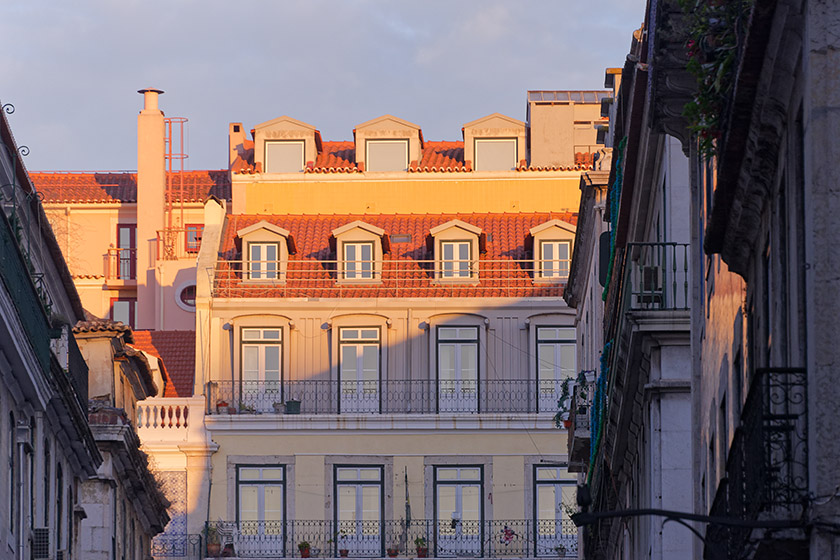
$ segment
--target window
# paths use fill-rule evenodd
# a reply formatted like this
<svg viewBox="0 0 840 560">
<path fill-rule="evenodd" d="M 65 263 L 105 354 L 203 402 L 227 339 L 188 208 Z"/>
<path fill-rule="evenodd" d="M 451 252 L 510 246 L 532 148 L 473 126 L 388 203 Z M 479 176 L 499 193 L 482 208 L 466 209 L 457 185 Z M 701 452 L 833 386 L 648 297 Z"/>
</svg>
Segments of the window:
<svg viewBox="0 0 840 560">
<path fill-rule="evenodd" d="M 408 160 L 409 142 L 406 138 L 405 140 L 368 140 L 366 143 L 366 155 L 365 159 L 367 171 L 375 172 L 394 171 L 406 171 L 408 168 Z"/>
<path fill-rule="evenodd" d="M 576 481 L 568 477 L 564 470 L 558 467 L 535 467 L 534 476 L 534 517 L 536 526 L 535 555 L 539 557 L 563 557 L 562 550 L 569 554 L 576 550 L 577 542 L 577 529 L 571 521 L 568 513 L 576 505 Z"/>
<path fill-rule="evenodd" d="M 564 279 L 568 278 L 570 266 L 570 241 L 542 241 L 540 244 L 540 274 L 542 278 L 551 278 Z"/>
<path fill-rule="evenodd" d="M 236 473 L 237 519 L 238 529 L 236 533 L 234 547 L 240 556 L 250 556 L 260 552 L 269 553 L 282 551 L 284 539 L 285 500 L 286 490 L 285 467 L 281 465 L 237 465 Z"/>
<path fill-rule="evenodd" d="M 290 141 L 266 141 L 265 146 L 265 172 L 270 173 L 290 173 L 303 171 L 304 167 L 304 140 L 292 140 Z"/>
<path fill-rule="evenodd" d="M 483 492 L 483 468 L 479 466 L 437 466 L 434 471 L 435 499 L 435 521 L 437 550 L 435 556 L 480 556 L 482 548 Z"/>
<path fill-rule="evenodd" d="M 344 279 L 352 280 L 373 279 L 373 264 L 374 245 L 370 242 L 343 242 L 343 253 Z"/>
<path fill-rule="evenodd" d="M 378 328 L 341 328 L 339 338 L 341 360 L 340 371 L 340 408 L 341 412 L 378 412 L 380 408 L 379 381 L 380 355 L 380 332 Z"/>
<path fill-rule="evenodd" d="M 200 248 L 201 240 L 204 226 L 200 224 L 187 224 L 185 227 L 185 251 L 188 253 L 197 253 Z"/>
<path fill-rule="evenodd" d="M 111 298 L 111 320 L 114 321 L 121 322 L 134 328 L 136 327 L 137 309 L 137 298 Z"/>
<path fill-rule="evenodd" d="M 63 540 L 63 515 L 64 511 L 63 502 L 63 473 L 61 463 L 57 461 L 56 468 L 56 546 L 59 550 L 62 548 L 61 544 Z"/>
<path fill-rule="evenodd" d="M 186 310 L 191 311 L 195 311 L 196 288 L 196 284 L 190 284 L 181 289 L 178 295 L 178 299 L 179 307 Z"/>
<path fill-rule="evenodd" d="M 439 327 L 437 331 L 438 369 L 438 412 L 478 412 L 478 329 L 474 327 Z"/>
<path fill-rule="evenodd" d="M 50 499 L 51 473 L 50 475 L 51 463 L 51 457 L 49 440 L 45 438 L 44 443 L 43 481 L 44 485 L 44 527 L 49 527 Z"/>
<path fill-rule="evenodd" d="M 566 327 L 538 327 L 537 332 L 537 370 L 539 405 L 539 412 L 556 412 L 562 393 L 562 382 L 575 377 L 576 358 L 575 329 Z"/>
<path fill-rule="evenodd" d="M 16 463 L 17 459 L 16 446 L 16 422 L 13 412 L 9 416 L 8 441 L 9 446 L 8 457 L 8 473 L 9 509 L 10 531 L 15 534 L 18 523 L 18 506 L 19 498 L 16 491 L 17 485 L 17 476 Z"/>
<path fill-rule="evenodd" d="M 471 278 L 471 241 L 442 241 L 440 245 L 441 249 L 441 276 L 444 278 Z"/>
<path fill-rule="evenodd" d="M 280 381 L 282 376 L 282 330 L 277 328 L 241 328 L 242 367 L 241 384 L 241 400 L 244 405 L 252 407 L 259 411 L 272 411 L 274 402 L 282 402 Z"/>
<path fill-rule="evenodd" d="M 517 140 L 513 138 L 501 139 L 503 138 L 481 139 L 475 138 L 475 168 L 478 172 L 487 170 L 491 171 L 512 170 L 516 168 L 517 160 Z"/>
<path fill-rule="evenodd" d="M 383 535 L 381 529 L 384 506 L 384 494 L 383 490 L 384 468 L 380 466 L 335 466 L 335 484 L 336 506 L 335 517 L 337 530 L 336 548 L 349 550 L 351 556 L 379 557 L 383 552 Z"/>
<path fill-rule="evenodd" d="M 266 279 L 273 280 L 278 278 L 278 243 L 248 243 L 249 257 L 249 278 L 252 280 L 261 280 Z"/>
<path fill-rule="evenodd" d="M 136 224 L 121 224 L 117 226 L 117 279 L 130 280 L 136 279 Z"/>
</svg>

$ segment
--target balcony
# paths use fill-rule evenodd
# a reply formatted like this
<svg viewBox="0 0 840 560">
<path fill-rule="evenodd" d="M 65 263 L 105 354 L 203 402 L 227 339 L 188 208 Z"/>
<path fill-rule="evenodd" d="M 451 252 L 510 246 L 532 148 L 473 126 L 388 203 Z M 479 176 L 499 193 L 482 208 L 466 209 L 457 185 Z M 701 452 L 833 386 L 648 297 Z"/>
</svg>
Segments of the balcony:
<svg viewBox="0 0 840 560">
<path fill-rule="evenodd" d="M 795 525 L 802 515 L 808 499 L 807 373 L 803 368 L 767 368 L 756 370 L 741 416 L 741 426 L 737 429 L 729 451 L 725 475 L 721 481 L 711 508 L 711 515 L 750 520 L 760 519 L 790 521 Z M 709 525 L 707 543 L 721 543 L 729 554 L 745 550 L 753 534 L 750 529 Z M 758 554 L 755 558 L 774 557 L 772 550 L 794 551 L 804 545 L 805 533 L 800 529 L 789 529 L 759 537 L 759 552 L 764 548 L 769 556 Z M 724 552 L 707 547 L 705 558 L 716 558 Z M 794 553 L 791 558 L 800 557 Z"/>
<path fill-rule="evenodd" d="M 664 242 L 662 243 L 628 243 L 625 254 L 625 271 L 624 275 L 626 304 L 630 310 L 684 310 L 689 308 L 689 244 Z"/>
<path fill-rule="evenodd" d="M 577 529 L 569 519 L 545 521 L 517 520 L 473 521 L 448 519 L 444 521 L 413 519 L 407 527 L 403 520 L 393 521 L 221 521 L 208 523 L 207 536 L 207 552 L 210 557 L 219 549 L 223 556 L 243 558 L 282 558 L 286 557 L 335 558 L 345 556 L 355 558 L 384 558 L 389 547 L 397 550 L 397 557 L 412 558 L 420 556 L 414 543 L 416 539 L 425 539 L 429 557 L 446 558 L 577 558 Z M 298 544 L 305 541 L 310 545 L 306 553 L 299 549 Z"/>
<path fill-rule="evenodd" d="M 412 259 L 402 257 L 397 259 L 356 263 L 361 270 L 370 270 L 370 281 L 366 282 L 361 276 L 348 283 L 340 261 L 328 260 L 250 261 L 221 261 L 212 273 L 213 296 L 217 298 L 284 298 L 307 297 L 341 298 L 352 297 L 549 297 L 561 298 L 567 278 L 556 271 L 569 264 L 559 261 L 551 261 L 554 272 L 548 273 L 547 261 L 521 260 L 478 260 L 457 262 L 458 270 L 468 270 L 470 274 L 446 276 L 441 273 L 441 261 Z"/>
<path fill-rule="evenodd" d="M 175 443 L 188 441 L 191 435 L 200 440 L 202 436 L 199 432 L 203 429 L 204 399 L 200 397 L 184 398 L 169 398 L 157 397 L 138 401 L 136 407 L 136 425 L 139 438 L 143 441 L 171 443 Z"/>
<path fill-rule="evenodd" d="M 569 414 L 570 423 L 568 442 L 569 472 L 586 472 L 590 458 L 591 433 L 590 428 L 590 413 L 594 400 L 596 371 L 582 371 L 573 389 Z"/>
<path fill-rule="evenodd" d="M 208 383 L 207 391 L 210 407 L 209 414 L 262 414 L 266 413 L 305 414 L 336 414 L 353 413 L 386 414 L 501 413 L 556 413 L 562 390 L 562 380 L 481 380 L 420 381 L 392 380 L 370 381 L 297 380 L 277 381 L 216 381 Z"/>
<path fill-rule="evenodd" d="M 135 248 L 112 248 L 109 248 L 105 259 L 105 272 L 106 280 L 110 283 L 121 284 L 119 283 L 135 285 L 136 281 L 137 261 L 137 254 Z"/>
<path fill-rule="evenodd" d="M 188 259 L 195 260 L 200 248 L 202 232 L 202 228 L 198 226 L 183 228 L 168 228 L 157 231 L 157 260 L 175 260 Z"/>
</svg>

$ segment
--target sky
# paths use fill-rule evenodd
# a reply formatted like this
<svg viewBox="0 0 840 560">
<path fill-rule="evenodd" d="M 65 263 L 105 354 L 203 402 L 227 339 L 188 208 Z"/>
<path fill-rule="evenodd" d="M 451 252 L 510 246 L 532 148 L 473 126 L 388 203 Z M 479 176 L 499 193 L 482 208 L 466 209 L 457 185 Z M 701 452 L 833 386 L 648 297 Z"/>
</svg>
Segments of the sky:
<svg viewBox="0 0 840 560">
<path fill-rule="evenodd" d="M 496 111 L 524 121 L 527 90 L 602 89 L 605 68 L 622 66 L 634 31 L 643 23 L 645 0 L 241 0 L 237 2 L 212 0 L 4 0 L 0 22 L 0 103 L 11 103 L 16 110 L 8 116 L 18 144 L 31 149 L 25 160 L 28 170 L 136 170 L 136 116 L 143 103 L 137 90 L 151 86 L 165 91 L 159 105 L 167 116 L 188 118 L 186 169 L 226 169 L 228 123 L 242 122 L 246 130 L 284 114 L 317 127 L 326 141 L 351 140 L 354 126 L 387 113 L 420 125 L 426 140 L 461 140 L 461 125 Z"/>
</svg>

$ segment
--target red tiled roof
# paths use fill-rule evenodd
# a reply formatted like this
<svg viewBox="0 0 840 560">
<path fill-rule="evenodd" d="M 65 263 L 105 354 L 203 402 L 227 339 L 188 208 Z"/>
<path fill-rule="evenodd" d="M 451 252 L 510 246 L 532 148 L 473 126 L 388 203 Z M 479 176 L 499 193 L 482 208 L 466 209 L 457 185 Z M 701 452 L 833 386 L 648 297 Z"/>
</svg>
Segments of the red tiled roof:
<svg viewBox="0 0 840 560">
<path fill-rule="evenodd" d="M 423 146 L 420 162 L 411 161 L 408 172 L 467 172 L 472 170 L 466 163 L 464 157 L 464 141 L 426 141 Z M 352 173 L 359 172 L 355 157 L 355 144 L 352 140 L 338 142 L 322 142 L 323 149 L 317 156 L 316 161 L 307 165 L 304 171 L 308 173 Z M 593 154 L 576 153 L 575 164 L 567 166 L 535 167 L 520 165 L 516 167 L 516 171 L 536 171 L 581 170 L 591 169 L 593 164 Z M 246 153 L 247 161 L 240 154 L 232 166 L 232 170 L 237 173 L 254 173 L 259 171 L 254 168 L 253 150 Z"/>
<path fill-rule="evenodd" d="M 570 212 L 532 213 L 350 215 L 229 215 L 221 250 L 221 258 L 215 293 L 217 297 L 287 297 L 306 295 L 310 297 L 495 297 L 562 297 L 562 284 L 548 285 L 534 282 L 529 269 L 533 267 L 529 247 L 530 229 L 556 218 L 575 226 L 578 214 Z M 392 242 L 384 260 L 382 284 L 374 288 L 368 287 L 337 286 L 330 261 L 335 258 L 330 249 L 331 231 L 356 220 L 384 229 L 386 235 L 409 234 L 412 240 L 406 243 Z M 433 258 L 426 247 L 430 229 L 454 219 L 458 219 L 480 228 L 487 237 L 485 245 L 486 252 L 479 257 L 479 284 L 475 286 L 436 284 L 428 260 Z M 297 252 L 289 257 L 287 282 L 283 286 L 255 285 L 253 281 L 242 282 L 236 270 L 238 264 L 225 262 L 243 258 L 237 247 L 236 232 L 263 220 L 288 230 L 295 241 Z"/>
<path fill-rule="evenodd" d="M 38 192 L 42 193 L 44 203 L 129 203 L 137 201 L 137 174 L 133 172 L 31 172 L 30 177 Z M 202 202 L 211 195 L 221 199 L 230 200 L 231 192 L 228 170 L 202 170 L 168 174 L 172 181 L 173 202 L 182 202 L 181 189 L 183 189 L 183 202 Z"/>
<path fill-rule="evenodd" d="M 164 397 L 190 397 L 193 393 L 195 370 L 195 331 L 151 331 L 135 330 L 134 335 L 134 347 L 149 353 L 161 359 L 164 365 L 165 387 Z"/>
</svg>

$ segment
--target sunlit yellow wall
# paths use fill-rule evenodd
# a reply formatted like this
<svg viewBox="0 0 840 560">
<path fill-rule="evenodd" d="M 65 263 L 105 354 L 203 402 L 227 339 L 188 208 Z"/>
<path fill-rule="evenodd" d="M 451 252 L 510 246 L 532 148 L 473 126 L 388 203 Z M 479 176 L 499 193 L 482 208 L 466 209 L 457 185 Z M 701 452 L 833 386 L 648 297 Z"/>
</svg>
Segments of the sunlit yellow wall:
<svg viewBox="0 0 840 560">
<path fill-rule="evenodd" d="M 347 175 L 293 174 L 233 175 L 233 213 L 258 214 L 406 213 L 505 212 L 534 212 L 578 210 L 580 195 L 579 186 L 580 171 L 556 172 L 453 173 L 445 174 L 372 173 Z"/>
</svg>

